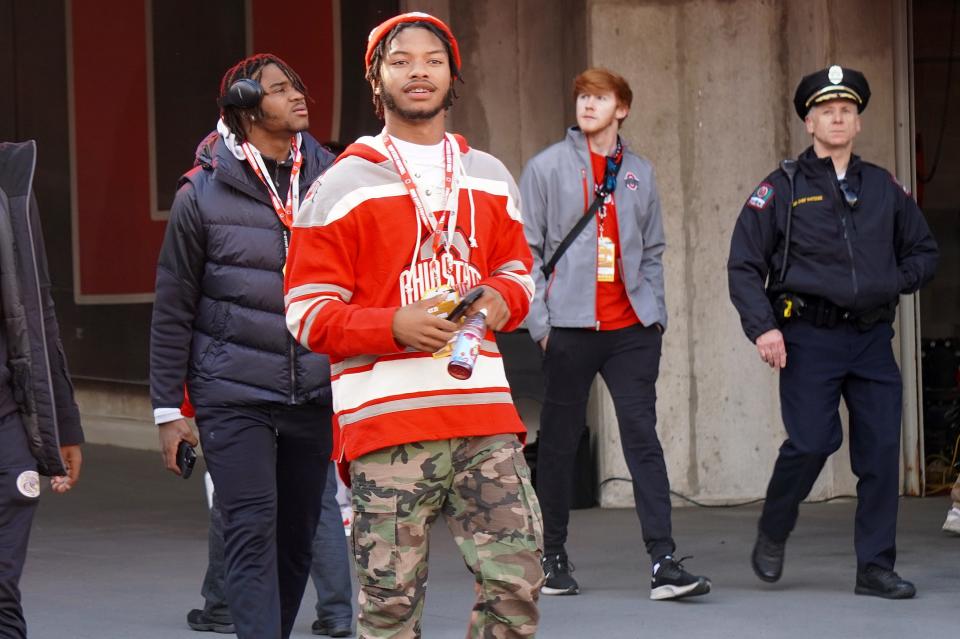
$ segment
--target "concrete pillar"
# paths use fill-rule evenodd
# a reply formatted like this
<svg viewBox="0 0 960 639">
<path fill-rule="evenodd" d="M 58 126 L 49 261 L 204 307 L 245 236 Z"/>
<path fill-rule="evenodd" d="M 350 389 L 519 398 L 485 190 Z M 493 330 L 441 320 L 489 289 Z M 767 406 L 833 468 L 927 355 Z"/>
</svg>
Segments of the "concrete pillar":
<svg viewBox="0 0 960 639">
<path fill-rule="evenodd" d="M 434 0 L 406 1 L 401 9 L 427 11 L 448 21 L 461 43 L 466 81 L 448 119 L 448 129 L 463 132 L 474 147 L 493 152 L 518 177 L 526 160 L 559 138 L 574 119 L 570 88 L 571 78 L 588 66 L 606 66 L 626 76 L 636 97 L 623 133 L 633 149 L 653 162 L 663 203 L 668 246 L 664 261 L 670 326 L 665 336 L 658 392 L 659 428 L 674 491 L 708 502 L 729 502 L 762 496 L 783 434 L 775 374 L 765 367 L 743 335 L 727 294 L 725 263 L 732 226 L 747 195 L 785 157 L 796 156 L 810 140 L 792 106 L 792 95 L 801 76 L 833 62 L 862 70 L 869 78 L 873 94 L 855 150 L 863 157 L 893 170 L 895 163 L 896 90 L 894 35 L 894 15 L 902 0 L 868 0 L 784 2 L 769 0 Z M 603 383 L 597 382 L 587 421 L 598 435 L 601 479 L 629 476 L 622 457 L 613 406 Z M 813 499 L 855 492 L 845 448 L 831 459 L 812 494 Z M 627 506 L 633 502 L 629 483 L 612 481 L 604 486 L 600 500 L 606 506 Z"/>
<path fill-rule="evenodd" d="M 586 54 L 584 12 L 585 0 L 503 0 L 478 2 L 467 0 L 429 0 L 425 2 L 404 2 L 402 9 L 427 11 L 448 21 L 460 44 L 465 83 L 457 86 L 459 97 L 448 116 L 448 129 L 463 133 L 473 147 L 490 152 L 503 161 L 517 179 L 524 162 L 549 144 L 562 138 L 564 128 L 572 116 L 569 88 L 572 79 L 583 66 Z"/>
<path fill-rule="evenodd" d="M 633 149 L 650 159 L 656 168 L 664 211 L 668 246 L 664 261 L 670 326 L 665 338 L 658 393 L 661 436 L 673 489 L 706 502 L 733 501 L 762 496 L 783 433 L 777 391 L 777 376 L 760 362 L 753 347 L 744 337 L 728 297 L 725 266 L 732 226 L 747 194 L 784 158 L 803 150 L 810 142 L 792 107 L 792 94 L 801 76 L 833 62 L 860 69 L 869 77 L 873 94 L 856 151 L 867 159 L 892 168 L 894 161 L 894 117 L 891 5 L 859 0 L 840 3 L 818 0 L 802 3 L 702 0 L 669 3 L 593 0 L 588 3 L 588 58 L 590 65 L 607 66 L 625 75 L 635 91 L 635 102 L 623 132 Z M 597 404 L 602 444 L 600 478 L 627 476 L 608 396 L 602 389 Z M 813 498 L 852 493 L 855 486 L 844 451 L 833 457 L 813 492 Z M 628 505 L 633 502 L 628 483 L 612 482 L 602 489 L 603 505 Z"/>
</svg>

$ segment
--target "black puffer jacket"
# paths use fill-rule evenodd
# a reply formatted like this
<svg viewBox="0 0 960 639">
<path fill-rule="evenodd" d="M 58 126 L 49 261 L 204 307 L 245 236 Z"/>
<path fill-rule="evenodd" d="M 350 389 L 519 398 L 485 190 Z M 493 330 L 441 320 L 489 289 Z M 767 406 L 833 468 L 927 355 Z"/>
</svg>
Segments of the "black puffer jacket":
<svg viewBox="0 0 960 639">
<path fill-rule="evenodd" d="M 265 188 L 246 163 L 235 158 L 218 134 L 212 133 L 197 149 L 197 166 L 181 179 L 181 186 L 174 201 L 158 263 L 155 302 L 151 330 L 151 393 L 153 408 L 173 408 L 181 406 L 185 381 L 194 406 L 244 405 L 270 403 L 297 404 L 309 402 L 331 402 L 328 357 L 305 350 L 292 338 L 285 324 L 283 290 L 286 230 L 271 204 Z M 305 132 L 301 149 L 304 157 L 299 184 L 301 199 L 314 180 L 332 163 L 334 157 Z"/>
<path fill-rule="evenodd" d="M 60 445 L 75 445 L 83 442 L 80 418 L 67 368 L 50 291 L 50 282 L 36 201 L 32 189 L 36 155 L 35 142 L 0 144 L 0 298 L 3 311 L 3 337 L 6 341 L 7 361 L 0 363 L 0 383 L 9 384 L 25 429 L 30 449 L 37 462 L 39 473 L 46 475 L 66 475 L 60 452 Z"/>
</svg>

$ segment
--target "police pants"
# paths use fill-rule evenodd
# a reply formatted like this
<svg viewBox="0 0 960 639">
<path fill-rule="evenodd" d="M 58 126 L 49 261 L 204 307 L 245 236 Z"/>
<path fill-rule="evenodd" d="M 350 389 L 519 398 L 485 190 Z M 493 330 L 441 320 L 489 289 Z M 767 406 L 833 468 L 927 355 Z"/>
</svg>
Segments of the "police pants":
<svg viewBox="0 0 960 639">
<path fill-rule="evenodd" d="M 871 564 L 892 570 L 896 557 L 895 540 L 899 491 L 901 400 L 902 383 L 891 345 L 893 330 L 889 324 L 878 324 L 863 332 L 845 321 L 833 328 L 819 328 L 800 319 L 789 323 L 783 328 L 788 364 L 780 373 L 780 392 L 782 415 L 788 438 L 781 446 L 768 489 L 759 527 L 764 534 L 777 541 L 785 541 L 796 525 L 799 504 L 809 493 L 827 458 L 841 446 L 842 436 L 839 402 L 843 397 L 849 413 L 850 457 L 852 470 L 858 479 L 854 538 L 859 569 Z"/>
<path fill-rule="evenodd" d="M 421 617 L 427 586 L 429 529 L 442 514 L 467 565 L 476 580 L 476 597 L 466 637 L 475 638 L 521 639 L 535 636 L 539 617 L 537 602 L 544 575 L 541 566 L 542 532 L 540 512 L 519 441 L 513 434 L 416 442 L 371 452 L 350 462 L 354 519 L 352 530 L 355 560 L 360 587 L 358 629 L 359 639 L 420 639 Z"/>
<path fill-rule="evenodd" d="M 39 479 L 36 472 L 36 463 L 29 450 L 22 422 L 17 412 L 0 419 L 0 639 L 22 639 L 26 637 L 26 626 L 20 601 L 19 582 L 25 560 L 30 529 L 39 499 Z"/>
<path fill-rule="evenodd" d="M 316 618 L 329 628 L 352 626 L 353 619 L 352 600 L 352 583 L 349 564 L 350 560 L 339 506 L 336 498 L 337 484 L 335 468 L 329 468 L 322 500 L 322 508 L 313 542 L 310 574 L 317 593 Z M 222 517 L 218 498 L 215 492 L 210 513 L 210 525 L 208 537 L 208 564 L 201 591 L 205 601 L 204 609 L 208 618 L 227 624 L 233 623 L 226 597 L 224 582 L 224 550 Z"/>
<path fill-rule="evenodd" d="M 312 542 L 321 508 L 321 501 L 331 447 L 331 407 L 319 405 L 258 405 L 223 407 L 197 407 L 196 419 L 207 466 L 213 479 L 222 517 L 225 553 L 225 590 L 239 639 L 286 639 L 290 635 L 309 574 Z"/>
<path fill-rule="evenodd" d="M 538 438 L 537 475 L 537 492 L 544 515 L 545 554 L 562 552 L 567 538 L 571 493 L 577 449 L 586 420 L 587 404 L 591 385 L 599 372 L 611 393 L 616 412 L 624 456 L 631 475 L 636 507 L 647 552 L 654 561 L 675 550 L 672 534 L 669 485 L 662 448 L 656 432 L 656 381 L 658 376 L 662 339 L 658 329 L 637 324 L 623 329 L 607 331 L 555 328 L 551 329 L 543 364 L 546 388 Z"/>
</svg>

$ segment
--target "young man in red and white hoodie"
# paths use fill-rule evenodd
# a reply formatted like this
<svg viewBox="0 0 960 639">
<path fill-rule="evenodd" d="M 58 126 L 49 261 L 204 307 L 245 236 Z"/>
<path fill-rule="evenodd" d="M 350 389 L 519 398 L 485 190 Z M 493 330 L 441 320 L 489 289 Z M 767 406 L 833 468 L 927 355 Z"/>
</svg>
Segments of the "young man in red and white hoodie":
<svg viewBox="0 0 960 639">
<path fill-rule="evenodd" d="M 517 186 L 504 165 L 489 154 L 470 148 L 464 139 L 445 132 L 445 111 L 450 107 L 461 65 L 458 45 L 447 24 L 425 13 L 408 13 L 387 20 L 370 33 L 365 60 L 375 108 L 386 124 L 380 135 L 358 139 L 311 189 L 294 224 L 286 280 L 287 326 L 305 347 L 331 355 L 335 415 L 334 454 L 353 482 L 355 556 L 361 589 L 358 632 L 361 637 L 418 637 L 427 576 L 428 526 L 442 514 L 477 582 L 477 597 L 468 636 L 533 637 L 538 623 L 537 599 L 541 581 L 542 528 L 539 509 L 520 448 L 524 427 L 516 412 L 492 330 L 514 330 L 527 314 L 534 291 L 530 270 L 532 259 L 523 234 Z M 472 377 L 462 381 L 447 374 L 448 359 L 434 356 L 455 334 L 459 326 L 430 312 L 439 302 L 435 291 L 446 287 L 483 290 L 466 314 L 486 311 L 487 330 Z"/>
</svg>

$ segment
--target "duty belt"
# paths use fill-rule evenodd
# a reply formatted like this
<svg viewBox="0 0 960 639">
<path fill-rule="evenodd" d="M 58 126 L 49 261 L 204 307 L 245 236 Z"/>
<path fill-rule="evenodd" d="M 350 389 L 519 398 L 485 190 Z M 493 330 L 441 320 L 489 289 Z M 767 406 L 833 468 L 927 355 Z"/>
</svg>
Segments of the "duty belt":
<svg viewBox="0 0 960 639">
<path fill-rule="evenodd" d="M 772 302 L 778 324 L 782 325 L 793 319 L 802 319 L 817 327 L 832 328 L 843 322 L 850 322 L 862 331 L 866 331 L 878 323 L 891 323 L 895 317 L 896 301 L 858 313 L 836 305 L 824 298 L 806 295 L 802 296 L 792 293 L 782 293 Z"/>
</svg>

